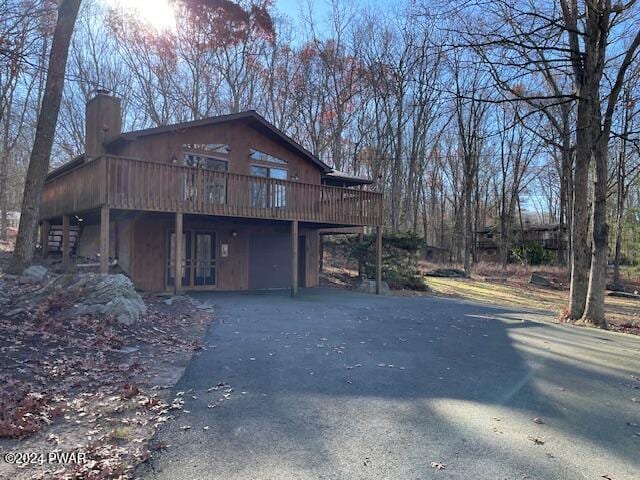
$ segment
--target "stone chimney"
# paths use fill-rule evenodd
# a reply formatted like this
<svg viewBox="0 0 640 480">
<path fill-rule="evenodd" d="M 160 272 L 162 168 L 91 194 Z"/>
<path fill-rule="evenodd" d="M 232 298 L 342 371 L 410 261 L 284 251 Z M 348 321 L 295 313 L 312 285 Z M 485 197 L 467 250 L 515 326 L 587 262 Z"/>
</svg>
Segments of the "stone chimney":
<svg viewBox="0 0 640 480">
<path fill-rule="evenodd" d="M 97 89 L 93 98 L 86 105 L 85 146 L 86 161 L 106 153 L 105 144 L 119 136 L 121 132 L 121 99 L 111 95 L 108 90 Z"/>
</svg>

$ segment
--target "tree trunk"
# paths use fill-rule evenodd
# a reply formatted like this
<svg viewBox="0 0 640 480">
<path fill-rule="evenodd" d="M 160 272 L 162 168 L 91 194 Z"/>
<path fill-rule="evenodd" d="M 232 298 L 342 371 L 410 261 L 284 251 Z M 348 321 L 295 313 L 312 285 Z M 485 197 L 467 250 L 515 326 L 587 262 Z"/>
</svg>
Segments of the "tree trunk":
<svg viewBox="0 0 640 480">
<path fill-rule="evenodd" d="M 49 60 L 45 89 L 37 124 L 35 138 L 25 182 L 20 221 L 15 250 L 8 269 L 10 273 L 18 274 L 32 261 L 37 233 L 41 197 L 44 183 L 49 167 L 50 157 L 64 85 L 64 77 L 66 69 L 69 46 L 78 12 L 81 0 L 63 0 L 58 7 L 58 13 Z"/>
<path fill-rule="evenodd" d="M 560 235 L 558 247 L 558 260 L 560 265 L 567 265 L 567 261 L 570 256 L 571 246 L 567 245 L 565 250 L 564 237 L 564 233 L 568 225 L 570 230 L 572 214 L 571 212 L 572 198 L 572 159 L 571 138 L 568 129 L 568 118 L 564 122 L 565 127 L 565 131 L 563 135 L 561 158 L 560 213 Z"/>
<path fill-rule="evenodd" d="M 473 173 L 467 171 L 465 174 L 464 215 L 464 269 L 465 273 L 470 274 L 471 261 L 472 245 L 473 238 L 472 231 L 473 222 L 472 221 L 472 211 Z"/>
<path fill-rule="evenodd" d="M 0 240 L 6 241 L 8 237 L 7 232 L 7 226 L 8 194 L 7 190 L 8 188 L 8 170 L 9 156 L 8 147 L 5 146 L 0 156 Z"/>
<path fill-rule="evenodd" d="M 617 190 L 616 213 L 616 227 L 615 238 L 614 263 L 613 282 L 616 286 L 621 284 L 620 270 L 622 242 L 622 238 L 624 222 L 625 185 L 626 180 L 625 175 L 624 154 L 621 153 L 617 170 Z"/>
<path fill-rule="evenodd" d="M 586 303 L 591 256 L 588 240 L 589 211 L 588 204 L 588 186 L 589 166 L 591 157 L 590 138 L 591 123 L 590 118 L 590 111 L 587 100 L 583 98 L 578 103 L 576 143 L 576 153 L 573 191 L 571 241 L 571 274 L 569 318 L 575 320 L 580 319 L 583 315 Z"/>
<path fill-rule="evenodd" d="M 626 163 L 627 159 L 627 140 L 631 119 L 632 109 L 628 107 L 632 105 L 629 90 L 627 90 L 624 97 L 625 109 L 620 152 L 618 156 L 618 162 L 616 170 L 617 183 L 616 196 L 616 221 L 615 244 L 613 283 L 617 285 L 621 283 L 620 273 L 620 269 L 622 242 L 622 236 L 624 224 L 624 210 L 627 193 Z"/>
<path fill-rule="evenodd" d="M 592 243 L 592 254 L 588 290 L 585 311 L 580 323 L 591 324 L 604 328 L 606 324 L 604 308 L 604 299 L 607 279 L 608 235 L 609 227 L 607 223 L 606 212 L 608 170 L 608 135 L 601 135 L 594 150 L 596 177 L 594 184 Z"/>
</svg>

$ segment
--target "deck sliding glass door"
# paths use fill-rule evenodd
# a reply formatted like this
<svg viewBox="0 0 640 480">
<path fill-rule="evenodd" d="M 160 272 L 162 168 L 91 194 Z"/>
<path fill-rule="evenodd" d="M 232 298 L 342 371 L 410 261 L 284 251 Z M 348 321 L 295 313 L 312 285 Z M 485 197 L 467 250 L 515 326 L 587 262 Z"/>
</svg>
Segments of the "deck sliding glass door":
<svg viewBox="0 0 640 480">
<path fill-rule="evenodd" d="M 282 208 L 286 207 L 286 187 L 281 184 L 271 184 L 267 182 L 257 180 L 252 183 L 251 190 L 251 207 L 267 208 L 276 207 Z M 268 178 L 286 181 L 288 174 L 286 169 L 260 166 L 256 165 L 251 165 L 251 175 L 255 177 L 264 178 Z"/>
</svg>

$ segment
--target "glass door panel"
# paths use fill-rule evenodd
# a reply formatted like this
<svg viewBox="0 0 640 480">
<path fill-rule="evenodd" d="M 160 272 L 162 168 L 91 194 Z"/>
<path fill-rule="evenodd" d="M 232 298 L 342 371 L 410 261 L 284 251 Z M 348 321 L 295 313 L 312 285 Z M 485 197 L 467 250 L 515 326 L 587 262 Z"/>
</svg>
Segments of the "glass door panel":
<svg viewBox="0 0 640 480">
<path fill-rule="evenodd" d="M 254 181 L 251 186 L 251 206 L 260 208 L 281 207 L 286 207 L 286 186 L 263 181 Z M 255 177 L 278 179 L 279 180 L 285 180 L 289 177 L 286 169 L 260 166 L 256 165 L 251 165 L 251 175 Z"/>
<path fill-rule="evenodd" d="M 216 249 L 215 234 L 211 233 L 195 233 L 195 240 L 194 276 L 194 286 L 212 286 L 216 284 Z"/>
<path fill-rule="evenodd" d="M 251 207 L 266 208 L 269 206 L 268 197 L 268 186 L 266 182 L 262 181 L 254 181 L 251 185 Z M 269 178 L 269 168 L 252 165 L 251 168 L 251 174 L 256 177 Z"/>
<path fill-rule="evenodd" d="M 272 194 L 273 198 L 273 207 L 286 207 L 286 189 L 285 185 L 278 184 L 273 186 L 273 190 Z M 286 180 L 288 176 L 288 172 L 284 169 L 274 168 L 270 168 L 270 177 L 275 179 Z"/>
</svg>

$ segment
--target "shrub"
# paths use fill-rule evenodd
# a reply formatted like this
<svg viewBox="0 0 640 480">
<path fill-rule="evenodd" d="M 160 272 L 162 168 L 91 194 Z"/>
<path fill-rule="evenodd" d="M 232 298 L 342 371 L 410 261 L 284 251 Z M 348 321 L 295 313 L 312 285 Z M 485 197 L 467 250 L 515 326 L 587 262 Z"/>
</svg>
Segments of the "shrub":
<svg viewBox="0 0 640 480">
<path fill-rule="evenodd" d="M 426 290 L 426 286 L 418 272 L 418 265 L 419 253 L 424 243 L 423 239 L 414 232 L 383 233 L 382 268 L 382 278 L 388 283 L 391 288 L 408 288 L 416 290 Z M 346 243 L 349 249 L 349 254 L 361 264 L 363 274 L 369 278 L 374 278 L 376 266 L 375 259 L 375 235 L 370 234 L 360 237 L 352 237 Z"/>
<path fill-rule="evenodd" d="M 512 251 L 512 256 L 521 263 L 525 263 L 529 265 L 547 265 L 553 263 L 554 257 L 552 253 L 544 249 L 542 245 L 538 242 L 531 242 L 523 246 L 516 247 Z"/>
</svg>

